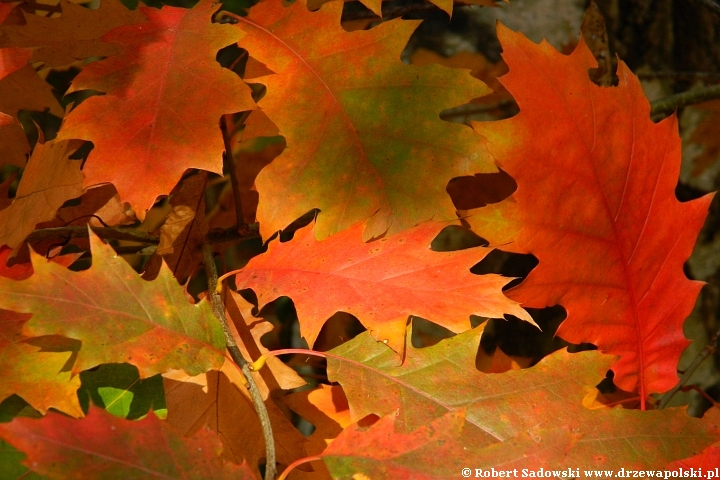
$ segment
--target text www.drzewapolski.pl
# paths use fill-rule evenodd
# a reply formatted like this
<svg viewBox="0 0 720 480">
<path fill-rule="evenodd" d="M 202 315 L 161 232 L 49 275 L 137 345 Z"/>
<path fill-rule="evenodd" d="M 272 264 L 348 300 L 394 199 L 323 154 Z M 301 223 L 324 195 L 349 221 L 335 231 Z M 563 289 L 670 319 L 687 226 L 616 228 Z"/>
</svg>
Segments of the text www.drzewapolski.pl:
<svg viewBox="0 0 720 480">
<path fill-rule="evenodd" d="M 707 480 L 716 479 L 720 480 L 720 468 L 709 469 L 695 468 L 680 468 L 672 470 L 629 470 L 622 468 L 618 471 L 608 470 L 585 470 L 580 468 L 559 470 L 555 470 L 540 468 L 536 470 L 530 469 L 519 469 L 499 470 L 494 468 L 486 469 L 478 469 L 464 468 L 461 473 L 464 478 L 553 478 L 568 479 L 591 478 L 651 478 L 667 480 L 674 478 L 699 478 Z"/>
</svg>

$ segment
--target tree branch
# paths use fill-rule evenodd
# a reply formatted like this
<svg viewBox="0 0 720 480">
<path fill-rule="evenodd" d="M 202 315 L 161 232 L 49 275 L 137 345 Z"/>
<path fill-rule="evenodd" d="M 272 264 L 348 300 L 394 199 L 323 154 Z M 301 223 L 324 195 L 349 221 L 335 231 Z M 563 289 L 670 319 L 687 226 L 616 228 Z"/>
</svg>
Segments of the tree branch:
<svg viewBox="0 0 720 480">
<path fill-rule="evenodd" d="M 276 457 L 274 437 L 268 413 L 260 392 L 251 373 L 250 364 L 243 356 L 235 341 L 225 317 L 225 311 L 220 294 L 216 292 L 218 277 L 216 268 L 210 245 L 206 242 L 203 246 L 203 256 L 205 269 L 208 281 L 208 294 L 214 316 L 220 321 L 225 335 L 226 345 L 232 359 L 240 368 L 248 384 L 247 387 L 261 425 L 266 447 L 266 461 L 265 480 L 274 480 L 276 475 Z"/>
<path fill-rule="evenodd" d="M 713 85 L 715 86 L 703 87 L 694 89 L 657 100 L 651 103 L 651 116 L 671 113 L 681 107 L 704 102 L 710 100 L 720 98 L 720 85 Z"/>
<path fill-rule="evenodd" d="M 159 244 L 159 237 L 148 233 L 130 230 L 122 230 L 116 227 L 92 227 L 93 232 L 103 239 L 125 240 L 143 243 L 155 244 Z M 56 238 L 85 238 L 89 235 L 87 225 L 80 226 L 69 226 L 48 228 L 35 230 L 24 241 L 33 242 Z"/>
<path fill-rule="evenodd" d="M 133 230 L 125 230 L 118 227 L 91 227 L 94 233 L 104 239 L 122 240 L 155 245 L 159 244 L 159 236 Z M 82 226 L 70 226 L 39 229 L 32 232 L 24 241 L 31 243 L 44 240 L 62 238 L 70 239 L 75 238 L 88 238 L 88 226 Z M 211 244 L 225 243 L 253 238 L 259 238 L 259 223 L 245 225 L 245 232 L 239 232 L 233 228 L 212 231 L 206 235 L 206 241 Z M 133 249 L 140 250 L 146 247 L 129 247 L 126 253 Z"/>
<path fill-rule="evenodd" d="M 720 335 L 720 330 L 713 335 L 713 336 L 709 344 L 704 349 L 699 352 L 695 358 L 684 372 L 676 386 L 671 390 L 667 392 L 662 396 L 658 405 L 658 409 L 663 409 L 667 407 L 669 403 L 677 392 L 683 389 L 701 363 L 716 351 L 718 346 L 718 339 Z"/>
</svg>

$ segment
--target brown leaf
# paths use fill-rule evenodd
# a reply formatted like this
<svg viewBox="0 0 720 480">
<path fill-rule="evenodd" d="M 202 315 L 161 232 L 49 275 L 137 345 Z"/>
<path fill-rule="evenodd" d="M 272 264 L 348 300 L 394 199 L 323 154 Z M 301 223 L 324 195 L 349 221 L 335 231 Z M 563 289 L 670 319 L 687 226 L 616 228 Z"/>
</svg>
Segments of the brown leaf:
<svg viewBox="0 0 720 480">
<path fill-rule="evenodd" d="M 21 124 L 13 117 L 0 112 L 0 165 L 13 165 L 21 168 L 25 167 L 30 150 L 27 138 Z"/>
<path fill-rule="evenodd" d="M 76 61 L 91 57 L 106 57 L 117 54 L 120 50 L 117 45 L 104 43 L 99 39 L 107 32 L 122 25 L 139 23 L 146 20 L 139 10 L 130 11 L 119 0 L 103 0 L 98 9 L 91 9 L 67 0 L 60 0 L 59 5 L 62 11 L 61 16 L 49 18 L 24 12 L 25 25 L 4 25 L 0 27 L 0 47 L 38 47 L 28 63 L 42 62 L 47 67 L 54 67 L 71 64 Z"/>
<path fill-rule="evenodd" d="M 47 111 L 61 118 L 65 112 L 53 94 L 51 86 L 42 79 L 31 65 L 25 65 L 5 77 L 0 76 L 0 111 L 17 118 L 19 110 Z"/>
<path fill-rule="evenodd" d="M 189 276 L 195 271 L 202 262 L 202 247 L 208 227 L 205 217 L 205 202 L 204 197 L 207 180 L 207 172 L 201 172 L 186 179 L 176 186 L 169 200 L 172 208 L 160 230 L 160 242 L 155 254 L 162 256 L 179 282 L 184 283 Z"/>
<path fill-rule="evenodd" d="M 167 419 L 170 424 L 178 428 L 188 437 L 204 426 L 217 433 L 223 442 L 225 457 L 240 463 L 244 458 L 252 465 L 256 465 L 265 454 L 265 448 L 260 424 L 246 388 L 242 375 L 231 362 L 226 361 L 222 369 L 193 377 L 179 371 L 163 375 L 168 413 Z M 265 401 L 275 436 L 278 462 L 285 465 L 305 456 L 304 446 L 305 440 L 271 399 Z"/>
<path fill-rule="evenodd" d="M 30 234 L 38 223 L 52 219 L 61 205 L 67 200 L 78 197 L 82 194 L 82 184 L 83 178 L 80 168 L 80 162 L 67 159 L 84 143 L 78 140 L 50 141 L 36 146 L 21 180 L 15 198 L 10 206 L 0 212 L 0 245 L 6 245 L 15 248 Z"/>
</svg>

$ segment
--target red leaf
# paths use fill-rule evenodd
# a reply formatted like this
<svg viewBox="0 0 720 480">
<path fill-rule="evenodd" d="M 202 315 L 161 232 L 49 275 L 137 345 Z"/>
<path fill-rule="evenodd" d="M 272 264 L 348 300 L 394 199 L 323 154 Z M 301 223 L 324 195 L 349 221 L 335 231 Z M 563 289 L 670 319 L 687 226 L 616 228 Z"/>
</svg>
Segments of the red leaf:
<svg viewBox="0 0 720 480">
<path fill-rule="evenodd" d="M 462 443 L 473 449 L 504 444 L 526 433 L 537 431 L 553 431 L 560 425 L 569 429 L 578 441 L 572 444 L 561 443 L 550 451 L 544 452 L 542 458 L 551 459 L 552 468 L 634 469 L 663 467 L 674 460 L 695 452 L 718 439 L 720 431 L 707 421 L 689 417 L 681 407 L 646 412 L 626 409 L 587 410 L 581 401 L 613 361 L 613 357 L 593 350 L 572 355 L 566 351 L 555 352 L 530 368 L 497 374 L 484 374 L 475 368 L 475 355 L 479 345 L 481 329 L 477 328 L 428 347 L 415 349 L 410 342 L 410 331 L 404 362 L 400 366 L 393 352 L 364 333 L 327 353 L 328 377 L 331 382 L 340 382 L 347 397 L 353 422 L 372 414 L 382 417 L 397 412 L 396 428 L 407 434 L 459 408 L 466 411 Z M 426 460 L 430 465 L 437 460 L 433 457 Z"/>
<path fill-rule="evenodd" d="M 590 82 L 587 70 L 597 64 L 584 42 L 569 56 L 562 55 L 546 42 L 537 45 L 502 26 L 497 27 L 510 73 L 500 79 L 517 100 L 521 112 L 516 117 L 498 122 L 473 124 L 477 131 L 487 138 L 487 147 L 500 166 L 518 182 L 518 189 L 508 201 L 477 211 L 478 217 L 467 219 L 481 236 L 509 251 L 535 254 L 540 263 L 520 286 L 507 294 L 527 307 L 539 308 L 559 304 L 567 310 L 567 317 L 557 334 L 570 342 L 596 344 L 601 351 L 621 356 L 613 368 L 616 384 L 624 390 L 640 392 L 643 403 L 649 394 L 669 390 L 677 381 L 676 368 L 680 355 L 689 342 L 683 336 L 682 323 L 692 309 L 702 283 L 686 279 L 682 265 L 690 255 L 712 196 L 681 204 L 674 195 L 680 164 L 680 145 L 675 116 L 655 125 L 650 119 L 650 108 L 639 82 L 622 62 L 618 66 L 619 86 L 605 89 Z"/>
<path fill-rule="evenodd" d="M 84 420 L 75 420 L 59 414 L 52 413 L 40 420 L 17 418 L 10 423 L 0 425 L 0 436 L 28 456 L 24 463 L 34 471 L 50 478 L 67 480 L 72 479 L 105 478 L 130 479 L 165 478 L 202 479 L 238 479 L 257 480 L 257 476 L 247 464 L 236 465 L 223 460 L 221 443 L 217 436 L 203 429 L 191 438 L 184 438 L 152 413 L 141 421 L 130 421 L 118 418 L 100 409 L 92 409 Z"/>
<path fill-rule="evenodd" d="M 141 219 L 158 195 L 169 193 L 187 168 L 196 168 L 221 173 L 223 144 L 218 124 L 222 114 L 256 108 L 249 89 L 236 74 L 220 66 L 215 59 L 218 50 L 237 41 L 237 30 L 231 25 L 211 23 L 211 18 L 218 6 L 210 0 L 206 0 L 189 9 L 164 6 L 162 10 L 141 6 L 142 11 L 148 18 L 148 22 L 120 27 L 103 36 L 103 41 L 124 46 L 122 54 L 86 66 L 74 81 L 71 90 L 96 89 L 107 94 L 89 98 L 68 115 L 59 133 L 59 138 L 79 138 L 92 141 L 95 146 L 84 168 L 86 186 L 109 182 L 114 184 L 123 200 L 129 202 Z"/>
<path fill-rule="evenodd" d="M 507 442 L 483 447 L 463 442 L 464 411 L 458 409 L 408 433 L 399 432 L 396 426 L 397 416 L 392 414 L 382 418 L 367 429 L 352 425 L 344 430 L 321 455 L 334 478 L 376 478 L 426 480 L 457 478 L 472 465 L 471 475 L 475 476 L 476 468 L 488 470 L 492 468 L 501 469 L 504 473 L 510 470 L 510 478 L 520 476 L 518 469 L 527 468 L 553 467 L 552 460 L 558 453 L 571 448 L 577 441 L 566 427 L 523 434 Z"/>
<path fill-rule="evenodd" d="M 481 247 L 453 252 L 432 252 L 430 242 L 446 224 L 426 222 L 400 234 L 368 243 L 362 242 L 363 224 L 358 224 L 319 243 L 310 228 L 298 230 L 293 240 L 286 243 L 272 242 L 266 254 L 254 258 L 236 276 L 237 289 L 253 288 L 261 306 L 283 295 L 291 296 L 297 310 L 302 334 L 312 347 L 325 321 L 340 310 L 354 315 L 371 331 L 376 339 L 384 341 L 397 352 L 403 351 L 405 328 L 409 315 L 416 315 L 433 321 L 457 333 L 470 328 L 470 315 L 497 318 L 509 313 L 532 323 L 530 315 L 503 295 L 502 289 L 511 279 L 495 275 L 473 275 L 469 269 L 492 251 Z"/>
</svg>

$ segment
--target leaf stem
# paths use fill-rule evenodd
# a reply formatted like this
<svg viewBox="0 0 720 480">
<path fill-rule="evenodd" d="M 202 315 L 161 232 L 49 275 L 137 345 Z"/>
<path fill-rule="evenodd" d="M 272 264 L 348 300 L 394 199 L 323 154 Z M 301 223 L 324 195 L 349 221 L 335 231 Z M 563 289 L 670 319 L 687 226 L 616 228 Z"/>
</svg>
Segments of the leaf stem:
<svg viewBox="0 0 720 480">
<path fill-rule="evenodd" d="M 662 396 L 658 405 L 658 409 L 663 409 L 667 407 L 669 403 L 677 392 L 683 389 L 701 363 L 716 351 L 718 346 L 718 339 L 720 335 L 720 330 L 713 335 L 709 344 L 697 354 L 695 358 L 684 372 L 676 386 L 671 390 L 667 392 Z"/>
<path fill-rule="evenodd" d="M 276 475 L 276 457 L 274 437 L 268 413 L 260 392 L 251 373 L 250 364 L 243 356 L 231 332 L 225 317 L 225 311 L 220 294 L 215 293 L 218 277 L 214 259 L 212 253 L 212 249 L 209 243 L 204 243 L 203 248 L 203 255 L 204 265 L 208 281 L 208 294 L 214 316 L 220 321 L 225 336 L 227 349 L 232 359 L 240 368 L 248 384 L 248 390 L 257 414 L 261 424 L 266 448 L 266 461 L 265 480 L 274 480 Z"/>
<path fill-rule="evenodd" d="M 312 457 L 307 457 L 299 459 L 290 464 L 282 473 L 277 480 L 285 480 L 291 471 L 298 466 L 305 463 L 309 463 L 315 461 L 322 460 L 322 456 L 310 456 Z"/>
<path fill-rule="evenodd" d="M 698 88 L 670 96 L 651 102 L 651 116 L 666 114 L 671 113 L 681 107 L 704 102 L 710 100 L 720 98 L 720 85 L 715 85 L 711 86 Z"/>
<path fill-rule="evenodd" d="M 335 355 L 325 353 L 312 350 L 291 348 L 289 349 L 282 349 L 270 351 L 263 354 L 254 362 L 250 366 L 250 371 L 259 371 L 265 364 L 268 357 L 273 356 L 277 356 L 287 354 L 302 354 L 310 356 L 315 356 L 325 358 L 329 356 L 335 358 Z"/>
</svg>

